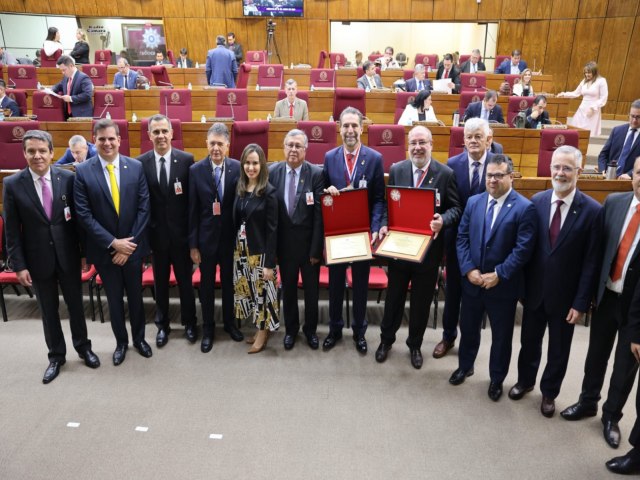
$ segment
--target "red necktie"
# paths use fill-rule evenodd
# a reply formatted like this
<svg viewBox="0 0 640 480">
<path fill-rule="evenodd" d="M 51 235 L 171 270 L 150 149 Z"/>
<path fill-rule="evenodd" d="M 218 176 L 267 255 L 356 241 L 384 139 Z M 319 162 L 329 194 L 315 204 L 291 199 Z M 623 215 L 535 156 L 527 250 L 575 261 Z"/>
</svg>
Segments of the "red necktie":
<svg viewBox="0 0 640 480">
<path fill-rule="evenodd" d="M 565 202 L 562 200 L 556 200 L 556 209 L 550 225 L 549 236 L 551 248 L 554 248 L 558 236 L 560 232 L 561 226 L 561 206 Z"/>
<path fill-rule="evenodd" d="M 354 155 L 351 153 L 347 153 L 346 158 L 347 156 L 347 163 L 350 174 L 353 170 L 354 166 Z"/>
<path fill-rule="evenodd" d="M 290 104 L 289 107 L 289 114 L 290 118 L 293 118 L 294 116 L 294 108 L 293 104 Z"/>
<path fill-rule="evenodd" d="M 625 231 L 619 246 L 618 249 L 615 263 L 610 275 L 612 281 L 614 282 L 620 279 L 622 276 L 624 266 L 638 229 L 640 225 L 640 204 L 636 206 L 636 210 L 633 215 Z"/>
<path fill-rule="evenodd" d="M 444 73 L 443 78 L 447 79 L 449 75 L 449 71 L 445 69 Z"/>
<path fill-rule="evenodd" d="M 67 85 L 67 95 L 71 96 L 71 90 L 72 82 L 72 78 L 69 78 Z M 71 102 L 68 102 L 67 105 L 67 112 L 70 116 L 71 114 Z"/>
</svg>

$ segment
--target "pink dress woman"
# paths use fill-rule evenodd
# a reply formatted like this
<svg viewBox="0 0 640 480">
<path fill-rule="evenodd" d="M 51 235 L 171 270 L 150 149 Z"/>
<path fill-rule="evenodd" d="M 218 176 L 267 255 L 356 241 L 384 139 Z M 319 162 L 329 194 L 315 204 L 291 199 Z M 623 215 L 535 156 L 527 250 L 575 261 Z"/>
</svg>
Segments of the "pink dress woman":
<svg viewBox="0 0 640 480">
<path fill-rule="evenodd" d="M 595 81 L 587 83 L 583 79 L 574 92 L 564 92 L 563 96 L 574 98 L 581 96 L 583 97 L 582 101 L 578 109 L 575 113 L 570 124 L 575 127 L 590 130 L 592 136 L 599 136 L 601 133 L 601 109 L 605 106 L 608 96 L 608 88 L 606 79 L 598 75 Z"/>
</svg>

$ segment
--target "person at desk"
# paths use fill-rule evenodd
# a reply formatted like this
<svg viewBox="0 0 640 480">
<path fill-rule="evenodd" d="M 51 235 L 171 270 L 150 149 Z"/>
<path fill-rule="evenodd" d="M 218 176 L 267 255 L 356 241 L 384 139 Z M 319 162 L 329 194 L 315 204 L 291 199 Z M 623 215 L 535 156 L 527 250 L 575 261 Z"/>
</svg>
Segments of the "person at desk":
<svg viewBox="0 0 640 480">
<path fill-rule="evenodd" d="M 17 59 L 4 48 L 5 47 L 0 46 L 0 65 L 13 65 L 18 64 L 18 63 Z"/>
<path fill-rule="evenodd" d="M 136 87 L 138 76 L 138 72 L 131 69 L 128 60 L 120 56 L 117 63 L 117 67 L 119 71 L 115 74 L 114 79 L 114 88 L 119 89 L 126 89 L 131 90 L 136 89 Z"/>
<path fill-rule="evenodd" d="M 401 68 L 398 63 L 394 58 L 394 51 L 393 47 L 389 46 L 385 48 L 385 52 L 383 56 L 380 60 L 381 65 L 381 70 L 384 71 L 388 69 L 399 69 Z"/>
<path fill-rule="evenodd" d="M 69 55 L 62 55 L 56 62 L 57 66 L 63 74 L 63 78 L 59 83 L 52 87 L 53 92 L 62 95 L 63 105 L 62 104 L 65 119 L 72 117 L 93 117 L 93 106 L 92 102 L 93 92 L 93 84 L 88 76 L 76 68 L 74 61 Z"/>
<path fill-rule="evenodd" d="M 4 80 L 0 79 L 0 107 L 4 110 L 8 110 L 11 112 L 11 116 L 21 116 L 20 108 L 16 101 L 6 95 L 6 84 Z"/>
<path fill-rule="evenodd" d="M 479 49 L 474 49 L 471 54 L 470 58 L 460 66 L 461 73 L 475 73 L 482 72 L 486 71 L 486 66 L 481 60 L 481 53 Z"/>
<path fill-rule="evenodd" d="M 532 73 L 531 69 L 527 68 L 520 75 L 520 79 L 513 86 L 512 96 L 534 96 L 534 92 L 532 82 Z"/>
<path fill-rule="evenodd" d="M 422 90 L 417 94 L 412 102 L 407 104 L 398 122 L 398 125 L 411 126 L 417 121 L 438 122 L 432 104 L 431 92 L 428 90 Z"/>
<path fill-rule="evenodd" d="M 158 66 L 172 67 L 173 66 L 169 60 L 165 58 L 164 53 L 161 51 L 157 51 L 155 55 L 155 65 Z"/>
<path fill-rule="evenodd" d="M 276 102 L 274 113 L 274 117 L 279 118 L 293 118 L 296 122 L 302 120 L 307 121 L 309 120 L 309 116 L 307 103 L 304 100 L 297 98 L 297 81 L 290 79 L 286 81 L 285 87 L 286 97 L 283 99 Z"/>
<path fill-rule="evenodd" d="M 506 59 L 495 69 L 495 73 L 500 74 L 518 74 L 518 75 L 526 69 L 527 69 L 527 63 L 523 60 L 521 60 L 521 51 L 516 49 L 511 52 L 511 59 Z"/>
<path fill-rule="evenodd" d="M 465 111 L 464 120 L 465 121 L 472 118 L 481 118 L 486 120 L 490 123 L 498 123 L 503 124 L 504 120 L 503 113 L 500 105 L 497 105 L 497 100 L 498 96 L 496 91 L 492 90 L 487 90 L 482 101 L 470 103 Z"/>
<path fill-rule="evenodd" d="M 376 67 L 374 63 L 370 61 L 365 61 L 363 65 L 364 75 L 357 79 L 357 87 L 368 91 L 374 89 L 384 88 L 381 79 L 380 75 L 376 73 Z"/>
<path fill-rule="evenodd" d="M 181 48 L 180 52 L 179 53 L 180 57 L 177 63 L 177 68 L 193 68 L 193 62 L 192 60 L 188 58 L 188 52 L 186 48 Z"/>
<path fill-rule="evenodd" d="M 63 46 L 60 41 L 60 34 L 59 30 L 55 27 L 49 27 L 47 36 L 43 44 L 43 48 L 45 55 L 50 56 L 54 55 L 56 51 L 60 50 L 62 53 L 63 49 Z"/>
<path fill-rule="evenodd" d="M 88 158 L 93 157 L 98 154 L 94 144 L 89 142 L 81 135 L 73 135 L 69 141 L 69 146 L 62 157 L 56 162 L 56 165 L 77 165 L 84 162 Z"/>
<path fill-rule="evenodd" d="M 414 69 L 414 76 L 410 79 L 405 82 L 405 90 L 408 92 L 413 92 L 425 90 L 430 91 L 432 90 L 432 85 L 430 81 L 426 78 L 426 69 L 424 64 L 417 64 Z"/>
<path fill-rule="evenodd" d="M 447 86 L 451 89 L 452 93 L 459 93 L 461 87 L 460 72 L 457 67 L 455 67 L 452 54 L 448 53 L 444 55 L 443 60 L 439 66 L 437 71 L 436 78 L 437 80 L 444 79 L 450 79 Z"/>
<path fill-rule="evenodd" d="M 90 64 L 89 57 L 90 48 L 88 43 L 86 34 L 83 30 L 79 28 L 76 32 L 76 37 L 77 41 L 69 55 L 75 60 L 76 64 Z"/>
<path fill-rule="evenodd" d="M 606 104 L 608 97 L 608 87 L 606 79 L 598 74 L 598 68 L 596 62 L 588 62 L 585 66 L 583 72 L 584 78 L 573 92 L 562 92 L 557 95 L 560 97 L 565 97 L 574 98 L 582 96 L 583 100 L 572 118 L 571 125 L 580 128 L 590 130 L 591 136 L 597 136 L 601 134 L 601 110 Z"/>
<path fill-rule="evenodd" d="M 616 176 L 620 179 L 628 180 L 631 179 L 633 163 L 640 154 L 640 141 L 638 141 L 638 133 L 640 129 L 640 99 L 636 99 L 631 104 L 628 124 L 620 125 L 614 128 L 608 138 L 605 145 L 599 155 L 598 160 L 598 167 L 601 172 L 606 172 L 608 165 L 615 160 L 617 161 L 617 172 Z"/>
<path fill-rule="evenodd" d="M 225 48 L 225 38 L 219 34 L 216 38 L 216 48 L 209 50 L 207 56 L 205 71 L 208 84 L 214 86 L 223 86 L 227 88 L 235 88 L 235 80 L 238 70 L 238 65 L 234 53 Z"/>
<path fill-rule="evenodd" d="M 526 118 L 525 128 L 542 128 L 542 125 L 547 125 L 551 123 L 548 112 L 545 110 L 547 105 L 547 98 L 543 95 L 539 95 L 535 97 L 533 105 L 529 108 L 527 110 L 525 114 Z"/>
</svg>

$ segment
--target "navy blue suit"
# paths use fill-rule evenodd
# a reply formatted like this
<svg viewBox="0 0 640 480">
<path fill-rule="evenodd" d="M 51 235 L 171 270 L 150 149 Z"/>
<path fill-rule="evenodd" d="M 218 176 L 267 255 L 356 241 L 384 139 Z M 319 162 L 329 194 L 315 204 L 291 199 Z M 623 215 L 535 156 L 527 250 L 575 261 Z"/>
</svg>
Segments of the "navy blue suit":
<svg viewBox="0 0 640 480">
<path fill-rule="evenodd" d="M 210 50 L 207 54 L 206 65 L 205 70 L 207 81 L 209 85 L 224 85 L 228 88 L 235 88 L 235 78 L 238 71 L 238 67 L 234 53 L 227 49 L 223 45 L 219 45 L 215 48 Z"/>
<path fill-rule="evenodd" d="M 125 83 L 125 78 L 123 74 L 119 72 L 115 74 L 113 83 L 115 88 L 121 89 L 125 88 L 131 90 L 136 89 L 136 84 L 138 76 L 138 72 L 132 69 L 130 69 Z"/>
<path fill-rule="evenodd" d="M 86 251 L 87 262 L 95 265 L 102 279 L 108 302 L 112 328 L 118 345 L 128 345 L 128 336 L 126 328 L 123 296 L 126 290 L 128 302 L 129 314 L 134 345 L 144 341 L 145 321 L 142 299 L 142 288 L 141 281 L 143 257 L 149 254 L 146 232 L 150 214 L 149 195 L 145 174 L 141 163 L 137 160 L 120 155 L 119 165 L 120 175 L 119 187 L 120 205 L 119 216 L 116 211 L 102 165 L 98 156 L 93 157 L 77 166 L 75 182 L 75 201 L 78 220 L 86 232 Z M 128 238 L 133 237 L 132 242 L 138 246 L 123 266 L 113 265 L 111 243 L 116 239 Z"/>
<path fill-rule="evenodd" d="M 385 186 L 382 155 L 372 149 L 361 145 L 354 172 L 353 183 L 354 187 L 359 187 L 361 181 L 366 181 L 367 187 L 371 232 L 378 232 L 381 226 L 384 209 Z M 352 326 L 354 335 L 364 336 L 367 327 L 366 316 L 366 308 L 370 261 L 351 263 L 353 279 L 353 322 Z M 336 334 L 340 333 L 344 325 L 342 314 L 342 307 L 344 295 L 346 270 L 350 264 L 338 264 L 329 267 L 330 321 L 330 330 Z M 333 185 L 339 190 L 348 187 L 344 148 L 340 146 L 326 153 L 323 171 L 325 188 Z"/>
<path fill-rule="evenodd" d="M 547 125 L 551 124 L 551 121 L 549 117 L 549 112 L 545 111 L 535 119 L 531 115 L 533 110 L 530 106 L 526 111 L 525 116 L 526 114 L 526 121 L 525 128 L 529 128 L 534 129 L 538 127 L 538 124 Z"/>
<path fill-rule="evenodd" d="M 465 121 L 471 118 L 481 118 L 482 108 L 482 100 L 477 102 L 473 102 L 468 105 L 465 111 L 464 118 Z M 496 104 L 493 109 L 489 110 L 489 117 L 488 121 L 490 122 L 504 123 L 504 119 L 502 110 L 500 106 Z"/>
<path fill-rule="evenodd" d="M 526 290 L 521 335 L 521 349 L 518 361 L 518 383 L 528 388 L 535 385 L 541 357 L 543 337 L 548 324 L 549 330 L 547 364 L 540 382 L 540 386 L 543 396 L 554 399 L 558 396 L 568 363 L 574 326 L 565 320 L 571 308 L 586 313 L 590 307 L 600 267 L 599 253 L 601 232 L 601 205 L 590 197 L 577 190 L 554 246 L 550 242 L 550 220 L 552 189 L 534 194 L 532 201 L 536 208 L 538 219 L 538 231 L 536 247 L 526 270 Z"/>
<path fill-rule="evenodd" d="M 607 140 L 605 145 L 599 155 L 598 160 L 598 167 L 600 171 L 606 171 L 608 163 L 614 160 L 618 160 L 622 151 L 629 129 L 629 124 L 625 124 L 614 127 Z M 631 176 L 635 160 L 640 154 L 640 134 L 638 134 L 633 144 L 624 166 L 622 172 Z"/>
<path fill-rule="evenodd" d="M 447 271 L 447 287 L 445 291 L 445 302 L 443 314 L 443 339 L 450 342 L 454 341 L 457 336 L 457 330 L 459 319 L 462 290 L 460 269 L 457 256 L 456 246 L 458 226 L 457 224 L 445 231 L 445 263 Z M 454 171 L 461 208 L 464 209 L 470 196 L 469 161 L 468 152 L 464 152 L 448 159 L 447 165 Z M 485 192 L 485 167 L 481 174 L 477 193 Z M 494 155 L 488 152 L 485 162 Z"/>
<path fill-rule="evenodd" d="M 488 238 L 483 241 L 485 217 L 489 196 L 487 192 L 471 197 L 468 202 L 458 229 L 457 250 L 462 277 L 461 337 L 459 352 L 459 368 L 466 372 L 473 368 L 480 344 L 480 330 L 483 314 L 487 313 L 491 323 L 492 343 L 490 357 L 490 377 L 492 382 L 501 384 L 508 373 L 517 301 L 524 295 L 524 267 L 532 255 L 537 231 L 537 218 L 535 208 L 530 201 L 512 189 L 496 217 Z M 500 280 L 497 285 L 487 290 L 470 283 L 465 275 L 476 268 L 482 273 L 495 272 Z M 480 247 L 475 243 L 479 238 L 482 243 Z"/>
<path fill-rule="evenodd" d="M 11 113 L 11 116 L 21 116 L 20 108 L 18 104 L 11 98 L 9 96 L 5 95 L 0 103 L 0 108 L 5 109 L 9 109 Z"/>
<path fill-rule="evenodd" d="M 71 115 L 68 114 L 68 102 L 62 102 L 62 106 L 65 118 L 71 117 L 93 117 L 93 106 L 92 102 L 93 94 L 93 84 L 90 78 L 82 72 L 77 71 L 73 77 L 70 92 L 67 91 L 68 78 L 64 76 L 59 83 L 52 87 L 53 92 L 63 95 L 71 95 L 72 100 L 71 104 Z"/>
<path fill-rule="evenodd" d="M 56 165 L 74 164 L 75 160 L 69 148 L 67 148 L 64 154 L 60 159 L 56 161 Z M 87 155 L 85 160 L 97 155 L 97 151 L 93 143 L 87 142 L 88 149 L 87 151 Z"/>
<path fill-rule="evenodd" d="M 414 92 L 418 91 L 417 86 L 417 81 L 415 77 L 410 79 L 405 82 L 405 90 L 408 92 Z M 423 82 L 423 89 L 427 91 L 431 91 L 432 87 L 431 83 L 429 79 L 425 78 L 422 82 Z"/>
<path fill-rule="evenodd" d="M 511 64 L 512 62 L 510 58 L 505 60 L 495 69 L 495 73 L 504 74 L 511 74 Z M 524 60 L 520 60 L 518 66 L 520 73 L 526 69 L 527 69 L 527 64 Z"/>
</svg>

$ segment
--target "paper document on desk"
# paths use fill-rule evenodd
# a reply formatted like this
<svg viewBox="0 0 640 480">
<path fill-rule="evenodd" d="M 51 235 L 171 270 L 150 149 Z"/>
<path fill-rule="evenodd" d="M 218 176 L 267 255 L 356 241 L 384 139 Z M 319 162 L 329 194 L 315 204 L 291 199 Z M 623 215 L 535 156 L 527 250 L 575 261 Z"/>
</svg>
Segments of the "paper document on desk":
<svg viewBox="0 0 640 480">
<path fill-rule="evenodd" d="M 450 79 L 446 78 L 448 79 L 445 79 L 433 80 L 433 87 L 432 91 L 434 92 L 445 93 L 451 94 L 452 90 L 449 88 L 448 84 L 450 83 Z"/>
</svg>

